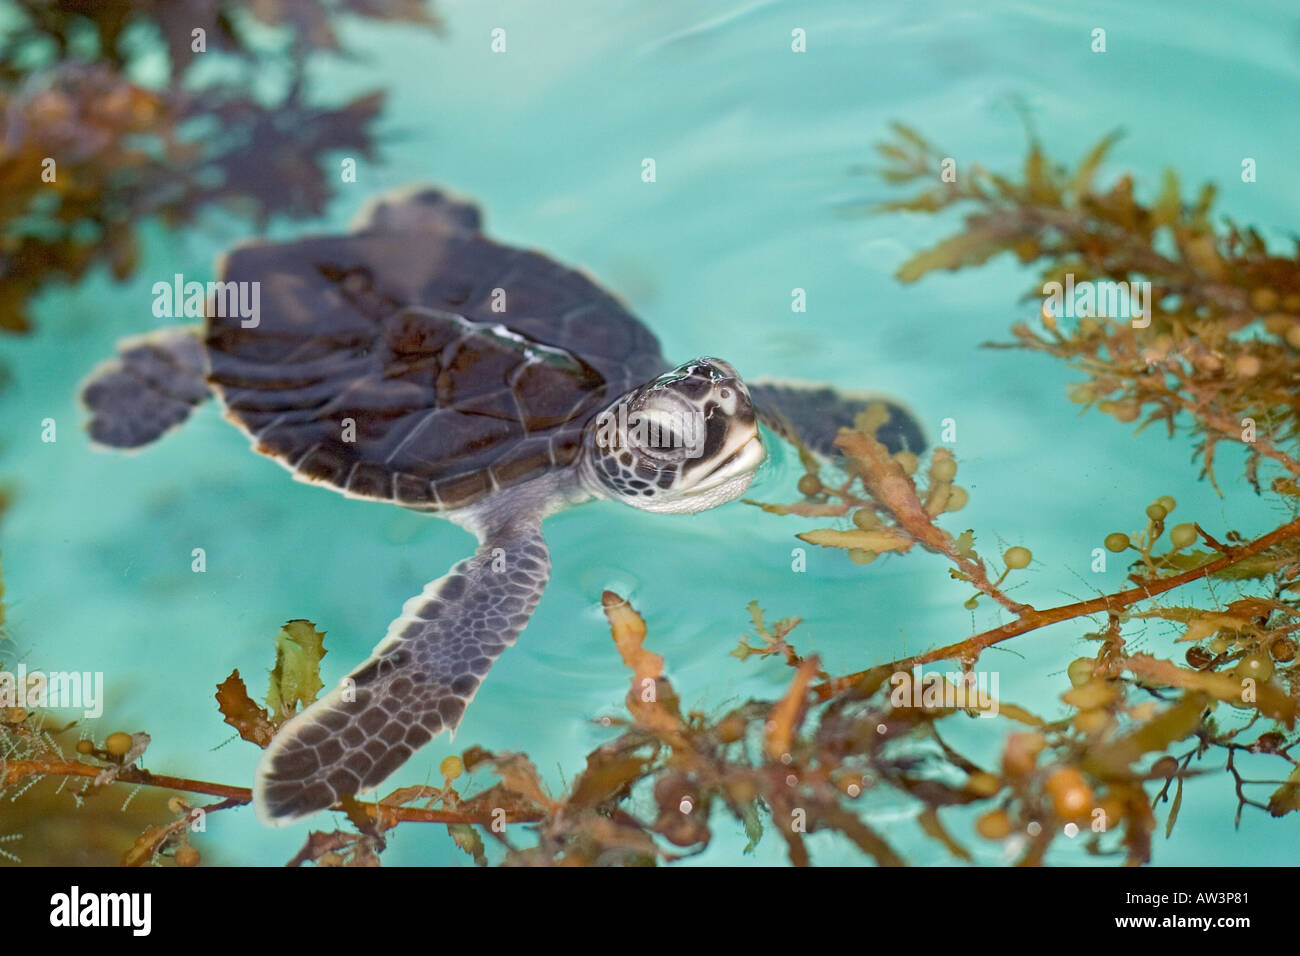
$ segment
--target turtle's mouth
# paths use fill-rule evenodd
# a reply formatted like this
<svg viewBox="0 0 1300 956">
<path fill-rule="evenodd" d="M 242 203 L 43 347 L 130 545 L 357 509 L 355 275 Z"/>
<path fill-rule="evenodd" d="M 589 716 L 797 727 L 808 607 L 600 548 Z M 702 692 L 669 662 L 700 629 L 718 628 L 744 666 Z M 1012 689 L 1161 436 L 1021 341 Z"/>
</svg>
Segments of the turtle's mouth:
<svg viewBox="0 0 1300 956">
<path fill-rule="evenodd" d="M 745 483 L 735 494 L 739 494 L 766 457 L 766 450 L 759 436 L 757 428 L 748 430 L 748 437 L 743 440 L 742 444 L 723 459 L 698 482 L 685 493 L 692 496 L 712 492 L 723 486 L 743 478 Z"/>
</svg>

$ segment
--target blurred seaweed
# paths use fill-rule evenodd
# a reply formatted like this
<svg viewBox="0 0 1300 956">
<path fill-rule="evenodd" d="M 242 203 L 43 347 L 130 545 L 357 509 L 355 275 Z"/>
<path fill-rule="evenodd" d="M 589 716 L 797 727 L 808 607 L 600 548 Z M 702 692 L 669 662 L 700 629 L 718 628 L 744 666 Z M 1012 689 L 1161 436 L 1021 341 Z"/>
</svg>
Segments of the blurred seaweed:
<svg viewBox="0 0 1300 956">
<path fill-rule="evenodd" d="M 383 93 L 370 92 L 338 106 L 313 103 L 307 73 L 308 58 L 315 53 L 347 55 L 334 25 L 344 17 L 399 22 L 436 30 L 441 23 L 422 0 L 15 0 L 8 28 L 0 35 L 0 331 L 29 331 L 31 299 L 53 281 L 78 282 L 94 267 L 105 266 L 119 281 L 133 275 L 139 259 L 138 230 L 142 221 L 155 218 L 173 228 L 193 223 L 207 209 L 219 206 L 263 225 L 274 215 L 298 218 L 321 215 L 332 190 L 324 159 L 330 152 L 370 159 L 376 154 L 371 129 L 382 107 Z"/>
</svg>

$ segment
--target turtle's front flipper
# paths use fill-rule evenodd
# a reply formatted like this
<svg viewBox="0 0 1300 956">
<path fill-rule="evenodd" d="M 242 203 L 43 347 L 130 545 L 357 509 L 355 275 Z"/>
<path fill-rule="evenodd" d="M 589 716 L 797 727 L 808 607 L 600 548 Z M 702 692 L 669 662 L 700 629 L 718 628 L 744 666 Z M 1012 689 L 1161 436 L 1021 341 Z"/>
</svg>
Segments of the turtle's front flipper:
<svg viewBox="0 0 1300 956">
<path fill-rule="evenodd" d="M 212 394 L 206 384 L 201 342 L 194 328 L 172 328 L 119 342 L 117 356 L 96 368 L 83 386 L 81 394 L 83 404 L 92 416 L 87 426 L 91 438 L 99 444 L 122 449 L 136 448 L 152 442 L 184 422 L 195 407 Z"/>
<path fill-rule="evenodd" d="M 282 825 L 328 807 L 343 797 L 377 787 L 422 746 L 443 730 L 454 730 L 493 662 L 524 628 L 549 578 L 550 560 L 537 517 L 529 516 L 485 535 L 477 552 L 408 601 L 370 658 L 335 689 L 284 725 L 258 763 L 253 798 L 259 818 L 268 825 Z"/>
<path fill-rule="evenodd" d="M 878 428 L 876 436 L 891 452 L 906 450 L 919 454 L 926 446 L 924 433 L 919 422 L 913 414 L 897 403 L 874 396 L 845 394 L 827 386 L 798 383 L 761 381 L 749 385 L 751 397 L 761 422 L 788 440 L 797 440 L 811 451 L 827 459 L 835 459 L 840 453 L 833 443 L 840 427 L 852 427 L 856 416 L 873 403 L 883 404 L 889 414 L 889 420 Z"/>
</svg>

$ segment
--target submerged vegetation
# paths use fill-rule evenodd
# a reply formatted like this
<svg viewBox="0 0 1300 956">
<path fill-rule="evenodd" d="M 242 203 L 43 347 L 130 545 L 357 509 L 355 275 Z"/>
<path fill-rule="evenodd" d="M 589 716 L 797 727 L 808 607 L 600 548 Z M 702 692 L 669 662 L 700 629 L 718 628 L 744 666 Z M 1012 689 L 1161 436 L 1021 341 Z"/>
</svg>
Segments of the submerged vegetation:
<svg viewBox="0 0 1300 956">
<path fill-rule="evenodd" d="M 684 709 L 638 612 L 612 591 L 601 597 L 615 647 L 630 674 L 625 716 L 601 718 L 612 738 L 587 755 L 585 768 L 560 795 L 550 793 L 527 756 L 472 748 L 443 762 L 441 786 L 401 788 L 373 803 L 348 800 L 337 830 L 313 833 L 291 864 L 374 865 L 392 828 L 418 823 L 444 825 L 476 864 L 655 864 L 702 852 L 723 828 L 782 842 L 793 864 L 813 862 L 808 835 L 833 831 L 881 866 L 907 863 L 893 840 L 870 823 L 872 806 L 907 804 L 919 829 L 955 860 L 974 861 L 977 844 L 995 843 L 1008 861 L 1041 864 L 1056 841 L 1078 839 L 1088 852 L 1133 865 L 1153 860 L 1155 835 L 1174 833 L 1189 778 L 1221 775 L 1236 795 L 1237 811 L 1282 817 L 1300 810 L 1295 718 L 1300 695 L 1300 535 L 1295 381 L 1300 368 L 1300 258 L 1280 257 L 1251 229 L 1213 226 L 1211 187 L 1186 201 L 1171 173 L 1150 205 L 1139 202 L 1132 176 L 1098 187 L 1098 171 L 1114 138 L 1108 136 L 1072 171 L 1050 161 L 1035 141 L 1018 180 L 975 167 L 946 182 L 941 152 L 902 126 L 895 140 L 881 144 L 885 180 L 920 190 L 883 211 L 967 209 L 963 230 L 903 265 L 899 278 L 912 282 L 935 270 L 976 267 L 1005 251 L 1041 268 L 1043 282 L 1150 282 L 1149 311 L 1140 322 L 1099 313 L 1068 321 L 1046 310 L 1036 323 L 1014 326 L 1015 347 L 1051 355 L 1082 375 L 1070 398 L 1119 420 L 1191 436 L 1200 472 L 1218 488 L 1228 479 L 1217 453 L 1237 445 L 1262 515 L 1289 518 L 1254 538 L 1180 517 L 1176 500 L 1160 496 L 1138 516 L 1136 533 L 1116 529 L 1097 540 L 1095 555 L 1129 559 L 1129 585 L 1058 607 L 1038 608 L 1013 599 L 1003 585 L 1034 560 L 1028 547 L 1009 547 L 995 560 L 977 545 L 985 532 L 952 524 L 969 499 L 952 450 L 890 454 L 874 436 L 888 412 L 873 405 L 837 437 L 843 458 L 832 466 L 806 454 L 796 501 L 758 507 L 807 522 L 799 538 L 867 568 L 884 554 L 908 561 L 926 551 L 948 564 L 942 579 L 970 586 L 968 606 L 990 601 L 1004 617 L 1000 625 L 896 661 L 864 661 L 856 673 L 832 674 L 798 648 L 798 619 L 768 622 L 757 601 L 734 657 L 789 669 L 783 695 L 709 713 Z M 183 792 L 121 852 L 125 863 L 200 862 L 196 819 L 250 802 L 248 789 L 151 773 L 135 766 L 148 735 L 114 734 L 100 744 L 42 724 L 40 715 L 9 707 L 0 721 L 0 773 L 9 797 L 44 776 L 76 781 L 61 797 L 80 802 L 126 786 Z M 219 712 L 244 740 L 260 747 L 321 689 L 322 636 L 310 622 L 292 621 L 276 639 L 276 664 L 264 706 L 253 700 L 236 670 L 216 690 Z M 1096 653 L 1061 663 L 1059 695 L 1067 716 L 1042 715 L 982 682 L 981 653 L 996 645 L 1041 639 L 1047 625 L 1075 627 Z M 1132 630 L 1156 618 L 1179 632 L 1159 653 L 1130 647 Z M 917 667 L 948 660 L 959 674 L 916 674 Z M 1220 602 L 1211 583 L 1232 588 L 1232 600 Z M 993 746 L 971 750 L 972 729 Z"/>
<path fill-rule="evenodd" d="M 326 168 L 326 155 L 373 158 L 372 124 L 382 108 L 383 93 L 368 93 L 336 107 L 312 102 L 306 59 L 313 51 L 344 53 L 331 21 L 341 15 L 437 27 L 439 23 L 424 0 L 107 0 L 16 0 L 9 30 L 0 33 L 0 332 L 27 332 L 30 300 L 55 280 L 76 282 L 100 266 L 122 281 L 136 272 L 141 222 L 155 218 L 171 228 L 193 224 L 204 211 L 218 206 L 262 224 L 275 215 L 303 218 L 322 214 L 337 179 Z M 200 69 L 208 58 L 222 60 L 222 67 Z"/>
</svg>

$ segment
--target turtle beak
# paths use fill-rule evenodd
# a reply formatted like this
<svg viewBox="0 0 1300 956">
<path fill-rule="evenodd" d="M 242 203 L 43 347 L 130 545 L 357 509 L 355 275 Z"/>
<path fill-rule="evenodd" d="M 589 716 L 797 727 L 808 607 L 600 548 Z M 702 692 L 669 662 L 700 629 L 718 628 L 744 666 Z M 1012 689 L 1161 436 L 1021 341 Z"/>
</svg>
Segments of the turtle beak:
<svg viewBox="0 0 1300 956">
<path fill-rule="evenodd" d="M 724 486 L 743 478 L 744 482 L 735 491 L 732 497 L 743 492 L 755 472 L 766 458 L 766 450 L 760 437 L 756 423 L 752 422 L 746 423 L 737 423 L 730 429 L 726 443 L 717 456 L 721 459 L 687 494 L 692 496 L 711 493 Z"/>
<path fill-rule="evenodd" d="M 711 479 L 716 475 L 734 475 L 755 471 L 766 457 L 766 451 L 755 425 L 745 429 L 732 429 L 740 432 L 734 441 L 728 444 L 736 449 L 727 454 L 727 449 L 722 450 L 726 457 L 706 475 L 705 480 Z"/>
</svg>

